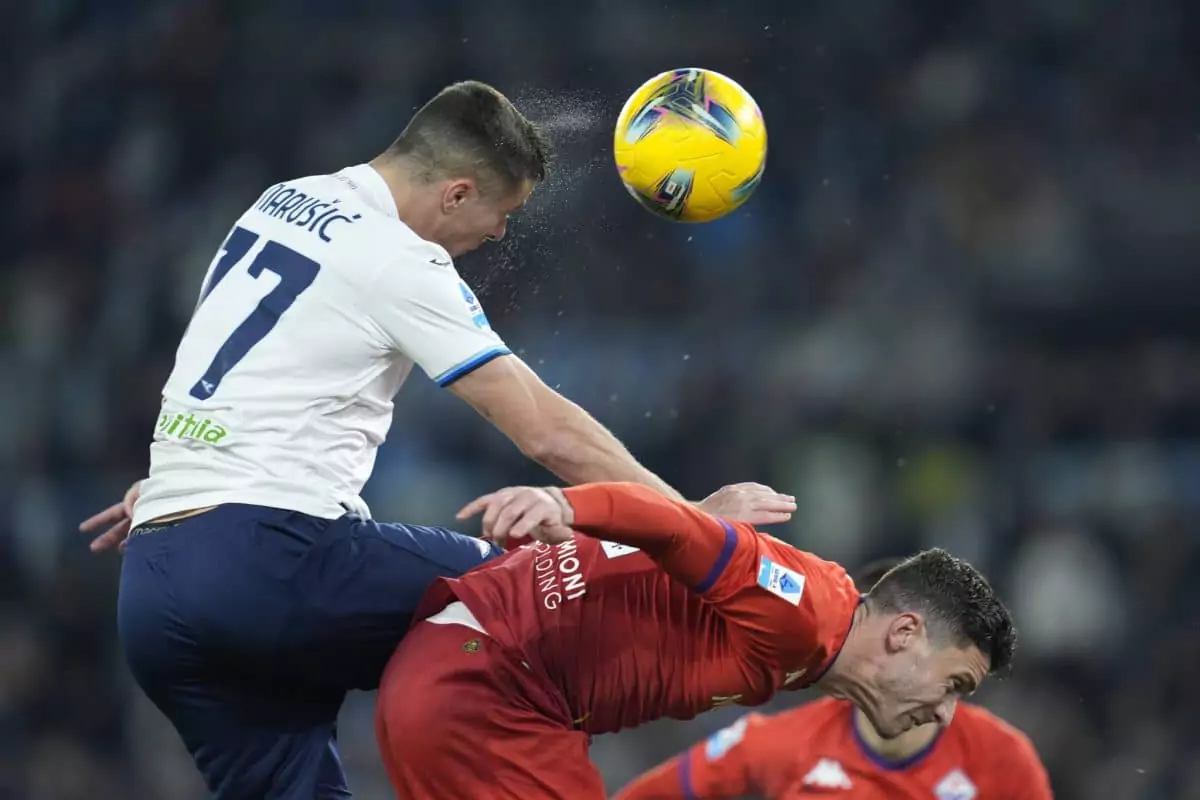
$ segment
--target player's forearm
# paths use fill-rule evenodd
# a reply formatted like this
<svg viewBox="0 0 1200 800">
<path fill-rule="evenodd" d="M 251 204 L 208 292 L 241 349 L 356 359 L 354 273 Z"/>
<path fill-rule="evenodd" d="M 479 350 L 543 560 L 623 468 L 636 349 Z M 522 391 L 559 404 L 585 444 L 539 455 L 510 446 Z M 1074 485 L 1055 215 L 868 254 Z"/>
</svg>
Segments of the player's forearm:
<svg viewBox="0 0 1200 800">
<path fill-rule="evenodd" d="M 586 534 L 640 549 L 656 560 L 667 573 L 689 586 L 704 592 L 728 561 L 736 544 L 736 532 L 731 524 L 699 510 L 686 501 L 670 499 L 644 486 L 631 483 L 598 483 L 569 488 L 563 491 L 574 512 L 573 527 Z"/>
<path fill-rule="evenodd" d="M 646 486 L 664 496 L 679 500 L 685 499 L 675 489 L 642 465 L 618 439 L 586 411 L 565 398 L 560 398 L 561 402 L 548 418 L 545 429 L 527 443 L 517 442 L 522 450 L 567 483 L 573 485 L 598 482 L 629 482 Z"/>
</svg>

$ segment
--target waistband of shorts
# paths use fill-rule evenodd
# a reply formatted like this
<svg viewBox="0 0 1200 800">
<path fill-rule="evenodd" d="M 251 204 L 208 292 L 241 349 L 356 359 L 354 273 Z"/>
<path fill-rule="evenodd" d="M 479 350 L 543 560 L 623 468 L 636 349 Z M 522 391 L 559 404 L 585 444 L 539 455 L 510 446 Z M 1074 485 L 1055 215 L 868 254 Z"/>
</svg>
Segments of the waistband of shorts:
<svg viewBox="0 0 1200 800">
<path fill-rule="evenodd" d="M 165 519 L 148 521 L 132 529 L 126 538 L 131 538 L 170 529 L 182 523 L 205 515 L 214 510 L 216 506 L 212 507 L 199 509 L 193 512 L 170 516 Z"/>
</svg>

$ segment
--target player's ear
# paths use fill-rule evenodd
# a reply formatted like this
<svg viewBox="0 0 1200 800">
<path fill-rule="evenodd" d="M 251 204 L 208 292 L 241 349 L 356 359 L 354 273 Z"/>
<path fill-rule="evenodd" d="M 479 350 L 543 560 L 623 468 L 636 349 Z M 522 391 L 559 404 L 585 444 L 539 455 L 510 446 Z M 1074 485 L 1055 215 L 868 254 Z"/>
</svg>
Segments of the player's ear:
<svg viewBox="0 0 1200 800">
<path fill-rule="evenodd" d="M 443 190 L 442 205 L 443 213 L 450 214 L 454 213 L 473 197 L 478 196 L 478 188 L 473 178 L 460 178 L 448 182 Z"/>
<path fill-rule="evenodd" d="M 890 652 L 897 652 L 913 648 L 926 634 L 924 620 L 920 614 L 913 612 L 904 612 L 894 616 L 888 626 L 887 637 L 887 647 Z"/>
</svg>

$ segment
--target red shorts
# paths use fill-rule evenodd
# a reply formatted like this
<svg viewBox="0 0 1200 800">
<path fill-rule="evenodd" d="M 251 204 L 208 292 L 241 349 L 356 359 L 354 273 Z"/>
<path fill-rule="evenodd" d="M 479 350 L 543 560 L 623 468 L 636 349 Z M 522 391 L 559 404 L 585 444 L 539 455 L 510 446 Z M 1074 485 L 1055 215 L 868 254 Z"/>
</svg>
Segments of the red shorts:
<svg viewBox="0 0 1200 800">
<path fill-rule="evenodd" d="M 376 731 L 382 757 L 396 793 L 407 800 L 502 800 L 602 800 L 607 796 L 601 776 L 588 758 L 588 736 L 574 729 L 564 702 L 546 683 L 490 638 L 464 625 L 423 623 L 411 629 L 390 661 L 380 684 L 376 718 Z"/>
</svg>

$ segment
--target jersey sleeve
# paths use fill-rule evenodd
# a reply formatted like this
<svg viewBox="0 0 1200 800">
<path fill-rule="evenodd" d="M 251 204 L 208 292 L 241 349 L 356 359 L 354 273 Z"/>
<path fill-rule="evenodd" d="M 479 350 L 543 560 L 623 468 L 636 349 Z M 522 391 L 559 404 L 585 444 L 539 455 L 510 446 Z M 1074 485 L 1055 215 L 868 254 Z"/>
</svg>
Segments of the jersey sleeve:
<svg viewBox="0 0 1200 800">
<path fill-rule="evenodd" d="M 818 633 L 834 626 L 844 636 L 860 596 L 843 568 L 786 544 L 743 523 L 734 523 L 708 515 L 688 503 L 669 499 L 646 487 L 625 483 L 585 485 L 564 490 L 575 511 L 575 527 L 583 532 L 642 549 L 675 579 L 703 595 L 739 631 L 750 652 L 771 659 L 783 647 L 794 649 L 805 641 L 820 645 Z"/>
<path fill-rule="evenodd" d="M 740 539 L 758 535 L 753 529 L 741 523 L 732 523 L 705 513 L 689 503 L 670 499 L 643 485 L 631 483 L 593 483 L 567 488 L 564 492 L 574 511 L 574 528 L 585 534 L 640 549 L 657 562 L 664 571 L 696 592 L 707 595 L 722 580 Z"/>
<path fill-rule="evenodd" d="M 444 252 L 431 247 L 426 251 L 409 255 L 402 261 L 383 267 L 373 284 L 371 300 L 375 321 L 391 345 L 408 356 L 440 386 L 444 387 L 497 357 L 509 354 L 510 350 L 492 329 L 479 300 L 458 274 Z"/>
<path fill-rule="evenodd" d="M 731 725 L 713 734 L 684 753 L 660 765 L 636 779 L 615 796 L 615 800 L 727 800 L 762 791 L 754 776 L 754 745 L 765 718 L 758 714 L 752 713 L 742 717 Z"/>
</svg>

